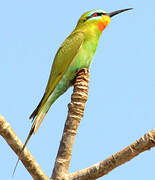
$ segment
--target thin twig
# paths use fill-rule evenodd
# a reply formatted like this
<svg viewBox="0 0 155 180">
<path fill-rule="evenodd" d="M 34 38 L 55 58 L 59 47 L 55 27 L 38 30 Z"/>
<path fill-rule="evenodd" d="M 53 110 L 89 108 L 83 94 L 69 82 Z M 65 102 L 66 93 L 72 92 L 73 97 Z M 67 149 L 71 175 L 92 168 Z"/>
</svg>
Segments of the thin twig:
<svg viewBox="0 0 155 180">
<path fill-rule="evenodd" d="M 85 169 L 69 174 L 69 179 L 74 180 L 93 180 L 100 177 L 105 175 L 117 167 L 129 161 L 143 152 L 150 149 L 150 148 L 155 147 L 155 130 L 154 128 L 151 132 L 147 133 L 142 137 L 138 140 L 137 140 L 132 144 L 120 151 L 106 159 Z"/>
<path fill-rule="evenodd" d="M 83 69 L 82 69 L 78 72 L 75 80 L 73 93 L 71 97 L 71 102 L 68 106 L 68 114 L 63 133 L 62 139 L 60 143 L 59 149 L 56 160 L 52 176 L 53 179 L 58 179 L 56 180 L 63 179 L 67 179 L 68 175 L 68 169 L 69 167 L 72 154 L 72 150 L 76 134 L 77 134 L 77 129 L 83 116 L 84 112 L 85 104 L 88 98 L 88 90 L 89 74 L 87 69 L 85 68 Z"/>
<path fill-rule="evenodd" d="M 17 155 L 19 156 L 20 153 L 23 146 L 23 144 L 16 134 L 15 133 L 11 127 L 9 123 L 8 124 L 4 117 L 0 115 L 0 135 L 5 139 L 8 144 Z M 25 167 L 29 172 L 32 177 L 36 180 L 49 180 L 49 179 L 39 166 L 37 162 L 35 160 L 31 154 L 26 147 L 25 149 L 22 153 L 20 157 L 21 160 Z M 10 175 L 11 177 L 11 174 Z"/>
</svg>

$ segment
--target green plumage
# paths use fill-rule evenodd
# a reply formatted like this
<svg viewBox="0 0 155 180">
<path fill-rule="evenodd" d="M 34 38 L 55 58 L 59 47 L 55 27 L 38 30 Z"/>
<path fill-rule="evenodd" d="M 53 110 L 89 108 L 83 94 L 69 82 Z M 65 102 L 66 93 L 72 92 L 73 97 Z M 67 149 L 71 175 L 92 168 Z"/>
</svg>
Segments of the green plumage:
<svg viewBox="0 0 155 180">
<path fill-rule="evenodd" d="M 31 118 L 35 118 L 33 126 L 34 128 L 34 133 L 36 132 L 45 115 L 48 111 L 50 107 L 58 97 L 66 91 L 72 84 L 75 77 L 76 72 L 82 68 L 89 68 L 93 57 L 95 53 L 100 35 L 101 34 L 97 28 L 97 25 L 95 28 L 89 29 L 89 35 L 85 28 L 89 28 L 88 27 L 82 28 L 77 25 L 75 29 L 71 34 L 63 43 L 60 47 L 55 57 L 52 67 L 51 72 L 45 92 L 45 93 L 39 105 L 35 110 L 30 117 Z"/>
<path fill-rule="evenodd" d="M 59 96 L 63 94 L 73 83 L 74 77 L 75 79 L 76 72 L 82 68 L 89 68 L 97 48 L 98 43 L 100 36 L 102 32 L 110 22 L 110 17 L 120 13 L 132 9 L 130 8 L 128 9 L 119 10 L 111 13 L 107 13 L 99 9 L 90 11 L 83 14 L 80 18 L 74 30 L 68 38 L 63 42 L 58 51 L 54 59 L 50 75 L 46 89 L 44 94 L 39 104 L 32 114 L 31 113 L 30 119 L 33 119 L 33 124 L 27 138 L 25 143 L 20 153 L 19 158 L 21 154 L 28 142 L 32 134 L 37 131 L 41 123 L 48 111 L 51 106 Z M 18 158 L 13 174 L 15 171 L 19 160 Z"/>
</svg>

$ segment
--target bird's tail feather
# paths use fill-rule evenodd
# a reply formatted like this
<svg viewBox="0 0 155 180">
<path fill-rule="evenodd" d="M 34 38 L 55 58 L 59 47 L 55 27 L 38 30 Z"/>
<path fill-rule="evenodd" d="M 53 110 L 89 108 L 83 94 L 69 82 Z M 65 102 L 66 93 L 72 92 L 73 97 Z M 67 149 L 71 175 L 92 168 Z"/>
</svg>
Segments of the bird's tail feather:
<svg viewBox="0 0 155 180">
<path fill-rule="evenodd" d="M 37 114 L 33 113 L 35 114 L 35 118 L 33 124 L 34 129 L 33 133 L 35 134 L 40 126 L 47 113 L 50 108 L 52 104 L 50 101 L 50 96 L 45 103 L 44 101 L 44 104 L 40 103 L 41 104 L 38 110 L 36 110 L 37 112 Z"/>
<path fill-rule="evenodd" d="M 12 176 L 14 176 L 16 169 L 20 159 L 20 157 L 25 148 L 27 144 L 30 139 L 31 135 L 32 136 L 34 129 L 33 125 L 32 127 L 25 142 L 22 148 L 18 157 L 18 159 L 14 168 L 14 170 Z"/>
<path fill-rule="evenodd" d="M 12 176 L 14 176 L 16 169 L 20 159 L 21 155 L 30 139 L 33 133 L 35 134 L 44 118 L 46 114 L 46 113 L 41 112 L 37 112 L 39 113 L 37 114 L 35 119 L 34 120 L 33 124 L 26 140 L 22 148 L 18 157 L 18 159 L 13 172 Z"/>
<path fill-rule="evenodd" d="M 40 109 L 41 108 L 42 110 L 42 102 L 45 95 L 44 95 L 37 107 L 30 116 L 30 119 L 33 119 L 34 122 L 33 123 L 27 138 L 22 148 L 18 157 L 18 159 L 15 166 L 12 176 L 14 176 L 16 169 L 20 159 L 21 155 L 30 139 L 33 133 L 37 133 L 36 132 L 38 129 L 40 125 L 46 114 L 41 112 Z"/>
<path fill-rule="evenodd" d="M 44 95 L 36 109 L 33 112 L 30 117 L 30 119 L 33 119 L 33 123 L 31 129 L 25 142 L 22 148 L 20 153 L 16 164 L 13 172 L 12 176 L 14 176 L 16 169 L 20 159 L 21 155 L 30 139 L 33 133 L 35 134 L 37 131 L 40 125 L 47 113 L 51 105 L 51 103 L 49 103 L 48 99 L 43 105 L 42 101 L 43 102 Z"/>
<path fill-rule="evenodd" d="M 34 133 L 35 134 L 40 126 L 40 124 L 41 124 L 43 120 L 46 115 L 46 113 L 42 112 L 40 112 L 37 116 L 34 123 L 35 123 L 34 128 L 33 134 Z"/>
<path fill-rule="evenodd" d="M 45 96 L 45 94 L 44 94 L 41 100 L 38 105 L 32 113 L 29 118 L 30 119 L 34 120 L 38 113 L 42 105 L 43 100 Z"/>
</svg>

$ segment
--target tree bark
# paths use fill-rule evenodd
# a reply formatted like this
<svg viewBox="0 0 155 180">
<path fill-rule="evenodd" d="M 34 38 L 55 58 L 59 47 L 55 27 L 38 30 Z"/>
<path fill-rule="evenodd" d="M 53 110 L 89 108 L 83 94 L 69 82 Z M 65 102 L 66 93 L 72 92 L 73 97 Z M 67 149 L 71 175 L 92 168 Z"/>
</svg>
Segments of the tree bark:
<svg viewBox="0 0 155 180">
<path fill-rule="evenodd" d="M 141 138 L 122 150 L 114 154 L 108 158 L 91 166 L 87 168 L 76 172 L 69 175 L 70 179 L 75 180 L 93 180 L 103 176 L 107 174 L 114 169 L 119 166 L 129 161 L 140 154 L 141 153 L 147 150 L 150 150 L 150 148 L 155 147 L 155 130 L 154 128 L 151 132 L 147 133 L 142 137 Z"/>
<path fill-rule="evenodd" d="M 27 148 L 25 148 L 21 155 L 20 154 L 20 153 L 22 149 L 23 145 L 23 144 L 19 138 L 15 133 L 11 127 L 9 123 L 8 124 L 4 117 L 0 115 L 0 135 L 5 139 L 8 144 L 12 149 L 18 156 L 20 155 L 20 159 L 25 167 L 29 172 L 34 179 L 37 180 L 49 180 L 49 179 L 40 167 Z"/>
<path fill-rule="evenodd" d="M 82 69 L 78 72 L 75 80 L 73 93 L 71 97 L 71 102 L 68 106 L 68 114 L 64 129 L 62 138 L 60 144 L 59 149 L 55 163 L 54 169 L 53 171 L 52 178 L 58 180 L 63 179 L 67 179 L 70 162 L 72 154 L 72 150 L 74 142 L 77 132 L 78 127 L 80 123 L 82 116 L 83 118 L 84 112 L 85 104 L 88 98 L 88 89 L 89 75 L 88 70 L 84 68 L 85 69 Z"/>
<path fill-rule="evenodd" d="M 85 169 L 75 172 L 68 174 L 68 171 L 72 154 L 72 150 L 75 138 L 80 121 L 83 116 L 84 112 L 85 104 L 88 98 L 88 90 L 89 74 L 87 69 L 81 69 L 77 74 L 74 85 L 74 90 L 71 98 L 71 102 L 68 106 L 68 114 L 67 119 L 65 125 L 63 134 L 53 171 L 52 178 L 54 180 L 93 180 L 105 175 L 111 171 L 115 168 L 127 162 L 137 156 L 141 153 L 155 146 L 155 128 L 150 132 L 146 134 L 138 140 L 137 140 L 132 144 L 120 151 L 106 159 L 91 166 Z M 0 135 L 5 139 L 8 144 L 19 157 L 23 144 L 17 136 L 11 127 L 9 123 L 7 123 L 3 116 L 0 115 Z M 22 162 L 31 175 L 35 180 L 50 180 L 39 166 L 26 147 L 20 156 Z"/>
</svg>

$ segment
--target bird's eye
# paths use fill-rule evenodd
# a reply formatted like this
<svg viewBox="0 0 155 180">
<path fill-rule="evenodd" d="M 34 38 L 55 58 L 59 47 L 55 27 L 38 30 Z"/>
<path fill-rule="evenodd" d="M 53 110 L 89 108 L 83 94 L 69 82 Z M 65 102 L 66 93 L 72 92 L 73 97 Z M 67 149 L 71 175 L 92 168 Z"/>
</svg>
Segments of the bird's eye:
<svg viewBox="0 0 155 180">
<path fill-rule="evenodd" d="M 89 17 L 95 17 L 105 15 L 107 14 L 102 12 L 96 12 L 98 13 L 94 13 Z"/>
<path fill-rule="evenodd" d="M 88 16 L 83 20 L 86 21 L 91 18 L 100 16 L 105 15 L 107 14 L 103 12 L 96 12 L 92 14 L 93 15 Z"/>
<path fill-rule="evenodd" d="M 97 13 L 93 13 L 91 16 L 91 17 L 95 17 L 99 15 Z"/>
</svg>

